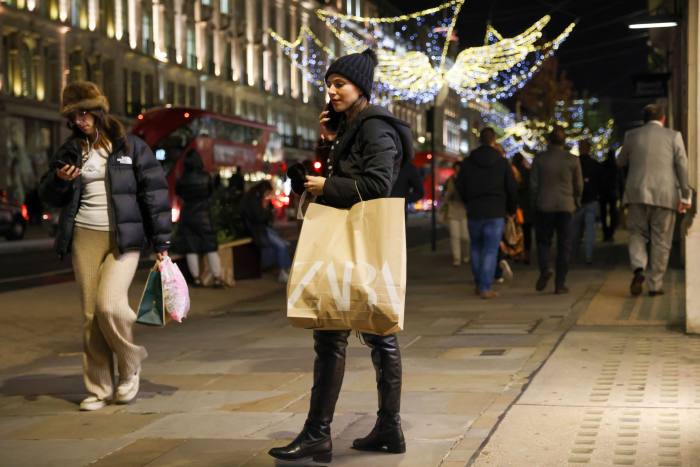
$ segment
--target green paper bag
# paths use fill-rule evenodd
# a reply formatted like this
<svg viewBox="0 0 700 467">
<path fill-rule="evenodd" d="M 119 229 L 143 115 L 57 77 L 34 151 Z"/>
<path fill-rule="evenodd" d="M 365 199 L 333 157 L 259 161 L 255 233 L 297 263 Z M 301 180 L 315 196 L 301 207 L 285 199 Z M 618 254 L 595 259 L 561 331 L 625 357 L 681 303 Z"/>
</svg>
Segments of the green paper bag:
<svg viewBox="0 0 700 467">
<path fill-rule="evenodd" d="M 165 317 L 165 311 L 163 301 L 163 292 L 160 272 L 155 267 L 149 274 L 138 308 L 136 323 L 152 326 L 165 326 L 166 322 Z"/>
</svg>

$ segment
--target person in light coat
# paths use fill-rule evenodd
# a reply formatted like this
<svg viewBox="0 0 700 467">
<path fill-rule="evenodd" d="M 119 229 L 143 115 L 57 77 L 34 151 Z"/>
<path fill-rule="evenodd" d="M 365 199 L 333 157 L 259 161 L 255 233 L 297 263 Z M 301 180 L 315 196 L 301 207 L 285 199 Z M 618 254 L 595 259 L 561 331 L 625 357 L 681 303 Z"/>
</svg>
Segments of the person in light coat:
<svg viewBox="0 0 700 467">
<path fill-rule="evenodd" d="M 455 162 L 453 166 L 455 173 L 446 181 L 445 200 L 447 204 L 447 221 L 449 229 L 451 251 L 453 260 L 453 265 L 458 266 L 464 263 L 469 263 L 470 259 L 470 239 L 467 224 L 467 215 L 466 208 L 457 190 L 455 185 L 461 162 Z"/>
<path fill-rule="evenodd" d="M 623 147 L 617 162 L 618 166 L 628 168 L 628 172 L 623 201 L 628 205 L 627 225 L 630 233 L 629 244 L 629 253 L 633 276 L 629 292 L 634 296 L 641 295 L 647 269 L 649 274 L 646 280 L 650 297 L 663 294 L 662 286 L 672 244 L 676 213 L 684 213 L 691 205 L 691 191 L 688 181 L 687 157 L 681 133 L 664 127 L 666 118 L 663 107 L 652 103 L 644 108 L 644 125 L 625 134 Z M 650 258 L 646 249 L 650 245 Z"/>
</svg>

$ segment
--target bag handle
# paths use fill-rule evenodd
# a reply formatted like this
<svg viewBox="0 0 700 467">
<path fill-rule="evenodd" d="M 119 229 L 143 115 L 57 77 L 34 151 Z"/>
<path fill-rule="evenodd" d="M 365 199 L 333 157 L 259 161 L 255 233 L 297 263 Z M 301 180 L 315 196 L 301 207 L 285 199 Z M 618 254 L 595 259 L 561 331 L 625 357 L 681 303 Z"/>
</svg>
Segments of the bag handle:
<svg viewBox="0 0 700 467">
<path fill-rule="evenodd" d="M 354 180 L 354 185 L 356 189 L 359 198 L 362 203 L 364 201 L 360 192 L 359 189 L 358 185 L 356 180 Z"/>
<path fill-rule="evenodd" d="M 354 180 L 354 184 L 356 189 L 356 191 L 360 199 L 361 207 L 362 207 L 361 212 L 361 219 L 364 219 L 364 212 L 365 208 L 364 201 L 360 192 L 357 182 L 357 180 Z"/>
</svg>

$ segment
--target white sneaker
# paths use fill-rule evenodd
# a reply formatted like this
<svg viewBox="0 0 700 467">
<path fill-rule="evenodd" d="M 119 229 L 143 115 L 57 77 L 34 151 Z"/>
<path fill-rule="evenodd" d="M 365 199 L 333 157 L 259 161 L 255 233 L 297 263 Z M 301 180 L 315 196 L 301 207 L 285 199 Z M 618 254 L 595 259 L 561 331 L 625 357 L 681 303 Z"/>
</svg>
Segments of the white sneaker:
<svg viewBox="0 0 700 467">
<path fill-rule="evenodd" d="M 90 396 L 82 400 L 80 404 L 80 411 L 94 411 L 99 410 L 103 408 L 108 405 L 109 401 L 102 399 L 100 399 L 95 396 Z"/>
<path fill-rule="evenodd" d="M 455 267 L 459 267 L 461 264 L 461 263 L 458 259 L 456 260 L 453 259 L 452 265 Z"/>
<path fill-rule="evenodd" d="M 512 280 L 513 278 L 513 273 L 508 262 L 504 259 L 499 262 L 499 266 L 500 266 L 502 270 L 503 278 L 507 279 L 508 280 Z"/>
<path fill-rule="evenodd" d="M 289 272 L 285 270 L 281 269 L 278 276 L 278 282 L 285 284 L 288 282 L 289 278 Z"/>
<path fill-rule="evenodd" d="M 134 400 L 139 391 L 140 377 L 139 372 L 137 372 L 127 378 L 118 385 L 116 392 L 116 402 L 119 404 L 126 404 Z"/>
</svg>

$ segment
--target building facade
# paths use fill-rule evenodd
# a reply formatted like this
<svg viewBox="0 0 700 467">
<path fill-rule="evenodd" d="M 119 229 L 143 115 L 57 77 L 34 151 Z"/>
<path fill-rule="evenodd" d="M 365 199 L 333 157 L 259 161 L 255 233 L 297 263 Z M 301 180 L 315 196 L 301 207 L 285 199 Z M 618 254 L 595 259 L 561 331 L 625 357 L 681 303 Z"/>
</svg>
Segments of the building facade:
<svg viewBox="0 0 700 467">
<path fill-rule="evenodd" d="M 301 26 L 310 26 L 337 56 L 343 53 L 341 45 L 315 15 L 316 8 L 326 8 L 348 14 L 371 16 L 386 14 L 375 2 L 367 0 L 0 0 L 0 139 L 0 189 L 9 189 L 19 202 L 37 185 L 40 176 L 46 171 L 49 158 L 69 133 L 59 113 L 61 89 L 72 81 L 89 80 L 98 84 L 109 98 L 112 112 L 129 126 L 139 114 L 151 108 L 169 105 L 195 107 L 266 123 L 277 126 L 281 151 L 275 152 L 288 160 L 311 159 L 318 134 L 318 115 L 325 102 L 325 95 L 307 81 L 268 33 L 272 28 L 283 37 L 295 40 Z M 464 154 L 467 145 L 460 140 L 460 135 L 468 136 L 456 98 L 450 100 L 440 109 L 442 131 L 436 132 L 438 148 L 457 155 Z M 392 112 L 412 125 L 416 139 L 426 135 L 426 106 L 398 102 L 391 105 Z"/>
</svg>

